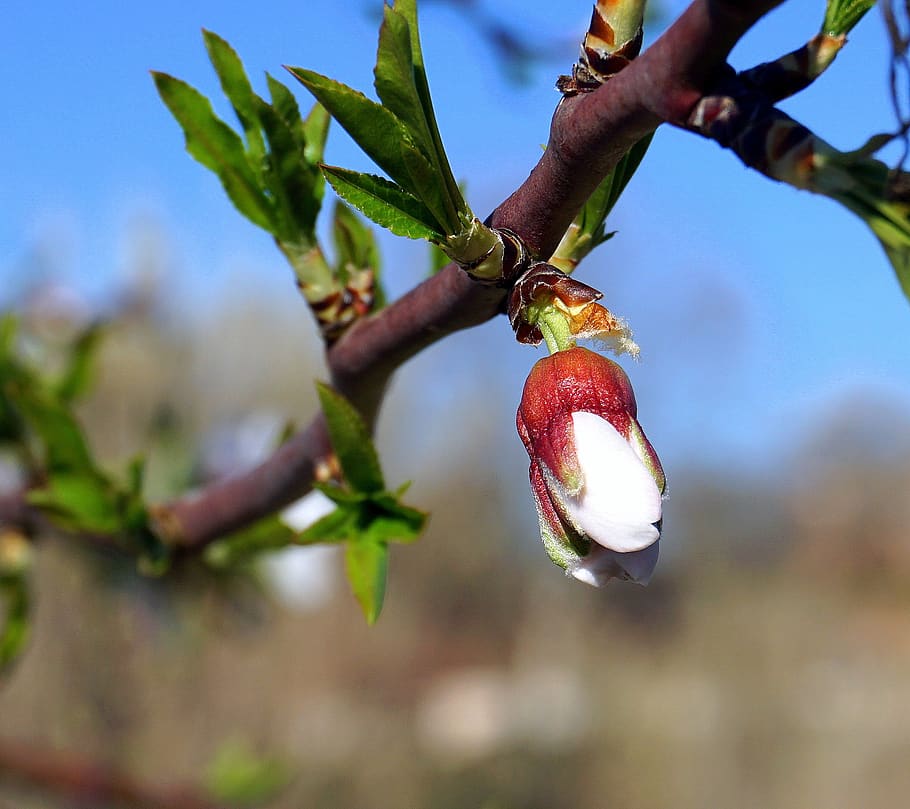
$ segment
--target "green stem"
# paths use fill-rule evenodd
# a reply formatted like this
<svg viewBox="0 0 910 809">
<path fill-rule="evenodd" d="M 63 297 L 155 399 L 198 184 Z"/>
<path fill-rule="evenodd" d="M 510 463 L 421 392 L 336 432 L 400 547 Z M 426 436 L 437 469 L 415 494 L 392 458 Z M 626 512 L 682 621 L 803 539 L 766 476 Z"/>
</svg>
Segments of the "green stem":
<svg viewBox="0 0 910 809">
<path fill-rule="evenodd" d="M 537 321 L 537 325 L 542 333 L 550 353 L 553 354 L 574 347 L 576 343 L 570 330 L 569 324 L 564 314 L 554 307 L 550 306 L 541 312 Z"/>
</svg>

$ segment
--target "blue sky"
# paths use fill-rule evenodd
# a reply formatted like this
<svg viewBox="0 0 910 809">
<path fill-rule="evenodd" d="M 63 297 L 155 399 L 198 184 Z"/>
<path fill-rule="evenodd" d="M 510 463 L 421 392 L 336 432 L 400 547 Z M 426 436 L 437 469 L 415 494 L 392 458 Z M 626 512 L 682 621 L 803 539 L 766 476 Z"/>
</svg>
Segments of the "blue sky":
<svg viewBox="0 0 910 809">
<path fill-rule="evenodd" d="M 879 247 L 858 221 L 828 201 L 770 183 L 743 168 L 732 155 L 690 134 L 663 129 L 611 223 L 621 233 L 581 268 L 580 277 L 604 290 L 608 306 L 631 321 L 643 350 L 641 364 L 630 367 L 646 431 L 671 465 L 697 461 L 724 468 L 733 462 L 773 465 L 793 442 L 845 402 L 891 401 L 910 406 L 910 310 Z M 185 154 L 179 131 L 153 90 L 149 68 L 180 75 L 214 98 L 220 95 L 201 42 L 200 27 L 212 28 L 234 44 L 260 89 L 264 70 L 280 76 L 282 63 L 305 65 L 364 89 L 370 88 L 379 1 L 269 3 L 267 15 L 240 4 L 205 2 L 116 3 L 103 1 L 90 4 L 13 4 L 0 27 L 0 74 L 4 92 L 3 165 L 0 175 L 0 302 L 22 283 L 21 270 L 37 249 L 66 276 L 96 296 L 118 280 L 136 221 L 156 221 L 180 272 L 174 288 L 189 308 L 206 306 L 225 279 L 291 293 L 287 270 L 268 237 L 234 213 L 214 178 Z M 538 157 L 557 98 L 552 80 L 571 65 L 575 46 L 567 44 L 564 58 L 533 69 L 527 86 L 511 86 L 472 27 L 455 10 L 432 3 L 422 13 L 424 47 L 441 126 L 455 172 L 466 180 L 471 203 L 482 216 L 519 184 Z M 841 149 L 859 146 L 870 134 L 894 127 L 887 92 L 888 51 L 882 24 L 873 10 L 830 72 L 786 109 Z M 419 364 L 419 371 L 432 374 L 440 361 L 495 378 L 510 409 L 535 353 L 512 343 L 505 321 L 489 325 Z M 803 42 L 817 27 L 823 3 L 790 0 L 751 34 L 732 56 L 738 68 L 775 56 Z M 558 4 L 535 1 L 494 4 L 502 19 L 514 14 L 523 32 L 543 31 L 569 44 L 583 32 L 591 10 L 588 0 Z M 424 250 L 389 238 L 382 241 L 392 291 L 399 294 L 423 275 Z M 328 161 L 367 170 L 366 160 L 337 129 L 330 141 Z M 666 2 L 667 18 L 684 4 Z"/>
</svg>

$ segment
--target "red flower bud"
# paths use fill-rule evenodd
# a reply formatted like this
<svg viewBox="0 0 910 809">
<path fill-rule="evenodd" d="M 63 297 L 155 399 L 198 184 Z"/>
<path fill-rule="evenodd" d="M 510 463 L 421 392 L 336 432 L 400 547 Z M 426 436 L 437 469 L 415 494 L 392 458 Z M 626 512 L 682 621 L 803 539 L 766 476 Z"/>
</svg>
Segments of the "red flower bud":
<svg viewBox="0 0 910 809">
<path fill-rule="evenodd" d="M 638 423 L 635 397 L 625 372 L 615 363 L 585 348 L 576 347 L 539 360 L 534 366 L 526 382 L 517 417 L 518 430 L 531 459 L 530 477 L 544 543 L 552 559 L 574 577 L 599 586 L 614 577 L 646 582 L 656 563 L 661 521 L 661 500 L 666 481 L 658 458 Z"/>
</svg>

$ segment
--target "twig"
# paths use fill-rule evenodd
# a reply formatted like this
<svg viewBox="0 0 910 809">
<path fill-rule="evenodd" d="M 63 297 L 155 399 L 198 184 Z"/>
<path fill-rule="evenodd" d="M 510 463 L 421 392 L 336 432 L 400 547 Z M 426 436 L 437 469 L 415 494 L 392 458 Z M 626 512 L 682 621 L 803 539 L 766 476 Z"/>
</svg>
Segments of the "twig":
<svg viewBox="0 0 910 809">
<path fill-rule="evenodd" d="M 121 772 L 78 755 L 40 748 L 18 742 L 0 741 L 0 776 L 62 795 L 71 800 L 78 800 L 96 806 L 100 804 L 122 804 L 142 809 L 224 809 L 194 788 L 186 786 L 166 787 L 139 782 Z"/>
</svg>

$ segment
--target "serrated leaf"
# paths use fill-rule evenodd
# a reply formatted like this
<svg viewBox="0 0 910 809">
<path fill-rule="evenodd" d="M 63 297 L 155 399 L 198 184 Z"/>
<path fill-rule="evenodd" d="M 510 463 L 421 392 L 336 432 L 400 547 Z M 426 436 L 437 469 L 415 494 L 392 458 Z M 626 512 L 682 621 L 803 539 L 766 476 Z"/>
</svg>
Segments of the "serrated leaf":
<svg viewBox="0 0 910 809">
<path fill-rule="evenodd" d="M 368 430 L 359 413 L 346 399 L 327 385 L 317 382 L 317 390 L 333 448 L 347 482 L 355 491 L 369 493 L 383 491 L 384 485 L 379 460 Z"/>
<path fill-rule="evenodd" d="M 446 191 L 447 181 L 414 143 L 405 125 L 389 110 L 349 87 L 319 74 L 299 68 L 288 68 L 292 74 L 305 85 L 374 162 L 393 180 L 412 196 L 423 200 L 426 207 L 432 211 L 437 228 L 454 233 L 460 232 L 462 226 Z"/>
<path fill-rule="evenodd" d="M 273 228 L 273 210 L 259 188 L 254 169 L 250 165 L 242 140 L 231 128 L 215 115 L 208 99 L 187 83 L 163 73 L 153 72 L 153 77 L 160 96 L 184 131 L 187 151 L 202 164 L 216 173 L 229 197 L 240 212 L 257 225 L 271 232 Z"/>
<path fill-rule="evenodd" d="M 30 603 L 28 587 L 24 575 L 0 579 L 0 619 L 0 675 L 2 675 L 19 656 L 27 643 L 30 633 Z"/>
<path fill-rule="evenodd" d="M 415 85 L 413 56 L 411 48 L 411 37 L 407 19 L 392 7 L 383 5 L 384 17 L 380 30 L 376 64 L 374 70 L 374 86 L 381 101 L 407 128 L 417 146 L 429 161 L 435 161 L 434 146 L 424 113 L 421 98 Z"/>
<path fill-rule="evenodd" d="M 432 214 L 435 220 L 440 223 L 447 234 L 455 235 L 464 231 L 464 225 L 458 214 L 457 209 L 447 193 L 447 187 L 440 176 L 439 169 L 428 162 L 414 145 L 408 142 L 401 142 L 400 147 L 402 160 L 409 176 L 409 182 L 404 186 L 409 192 L 418 197 Z"/>
<path fill-rule="evenodd" d="M 265 145 L 260 131 L 258 111 L 261 100 L 253 90 L 239 56 L 226 41 L 211 31 L 203 30 L 203 37 L 210 60 L 219 78 L 222 89 L 230 102 L 244 131 L 251 160 L 250 164 L 255 171 L 265 152 Z"/>
<path fill-rule="evenodd" d="M 373 625 L 378 618 L 383 605 L 386 585 L 388 560 L 388 548 L 385 543 L 362 540 L 349 542 L 346 547 L 346 572 L 352 590 L 361 607 L 368 624 Z"/>
<path fill-rule="evenodd" d="M 401 141 L 411 142 L 406 127 L 392 112 L 346 85 L 314 72 L 297 67 L 288 67 L 289 72 L 309 90 L 373 161 L 394 180 L 404 186 L 410 179 L 403 161 L 400 152 Z"/>
<path fill-rule="evenodd" d="M 413 239 L 425 239 L 438 242 L 444 240 L 443 228 L 422 202 L 400 187 L 380 177 L 331 166 L 323 166 L 322 170 L 328 181 L 339 196 L 374 222 L 390 230 L 393 234 Z"/>
<path fill-rule="evenodd" d="M 416 0 L 395 0 L 394 11 L 406 20 L 411 40 L 411 54 L 413 79 L 425 120 L 432 139 L 440 173 L 445 183 L 446 193 L 465 222 L 470 221 L 473 215 L 463 196 L 449 164 L 436 120 L 420 44 Z"/>
</svg>

